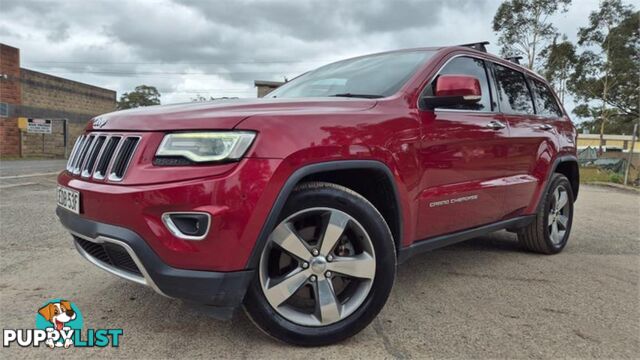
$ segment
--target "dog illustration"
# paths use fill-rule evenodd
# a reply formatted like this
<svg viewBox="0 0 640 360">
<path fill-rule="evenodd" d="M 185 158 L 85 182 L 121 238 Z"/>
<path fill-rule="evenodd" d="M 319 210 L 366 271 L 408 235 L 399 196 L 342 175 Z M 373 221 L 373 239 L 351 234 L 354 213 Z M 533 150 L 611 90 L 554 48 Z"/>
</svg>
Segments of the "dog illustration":
<svg viewBox="0 0 640 360">
<path fill-rule="evenodd" d="M 60 302 L 50 303 L 39 309 L 39 313 L 48 321 L 54 325 L 54 329 L 58 331 L 62 330 L 68 322 L 73 320 L 76 318 L 76 314 L 72 308 L 70 301 L 61 300 Z M 48 339 L 45 343 L 51 348 L 58 346 L 63 346 L 67 348 L 73 343 L 72 339 L 65 339 L 64 344 L 60 343 L 54 343 L 53 339 Z"/>
</svg>

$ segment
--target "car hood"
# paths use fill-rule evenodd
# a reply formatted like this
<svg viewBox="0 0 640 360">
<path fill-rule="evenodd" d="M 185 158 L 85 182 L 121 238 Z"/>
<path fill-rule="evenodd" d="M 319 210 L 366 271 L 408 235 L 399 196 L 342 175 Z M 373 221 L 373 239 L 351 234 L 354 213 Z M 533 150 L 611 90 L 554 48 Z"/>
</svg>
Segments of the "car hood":
<svg viewBox="0 0 640 360">
<path fill-rule="evenodd" d="M 231 129 L 248 117 L 255 115 L 266 114 L 272 116 L 280 114 L 287 115 L 301 115 L 331 113 L 343 113 L 363 111 L 376 105 L 376 100 L 368 99 L 340 98 L 303 98 L 299 99 L 248 99 L 218 100 L 207 102 L 199 102 L 145 107 L 109 113 L 95 117 L 87 126 L 87 130 L 110 131 L 153 131 L 207 129 Z"/>
</svg>

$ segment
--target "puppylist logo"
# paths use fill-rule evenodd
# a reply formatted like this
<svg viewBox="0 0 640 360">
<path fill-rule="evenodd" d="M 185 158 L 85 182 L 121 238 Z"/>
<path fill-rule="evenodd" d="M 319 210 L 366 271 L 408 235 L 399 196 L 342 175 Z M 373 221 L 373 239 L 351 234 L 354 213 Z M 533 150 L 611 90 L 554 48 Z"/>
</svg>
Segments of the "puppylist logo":
<svg viewBox="0 0 640 360">
<path fill-rule="evenodd" d="M 3 347 L 8 347 L 15 343 L 21 347 L 38 347 L 43 344 L 51 349 L 60 348 L 67 349 L 71 347 L 118 347 L 123 333 L 123 329 L 87 329 L 85 333 L 82 332 L 83 324 L 83 317 L 77 306 L 70 301 L 59 299 L 53 299 L 38 309 L 35 321 L 35 329 L 3 329 Z"/>
</svg>

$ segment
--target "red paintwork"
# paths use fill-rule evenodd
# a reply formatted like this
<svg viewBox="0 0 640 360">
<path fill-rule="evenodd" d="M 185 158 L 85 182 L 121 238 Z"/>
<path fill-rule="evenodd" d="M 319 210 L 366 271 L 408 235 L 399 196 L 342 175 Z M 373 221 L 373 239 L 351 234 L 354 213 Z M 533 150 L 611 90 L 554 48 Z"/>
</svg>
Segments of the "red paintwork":
<svg viewBox="0 0 640 360">
<path fill-rule="evenodd" d="M 437 79 L 435 92 L 435 96 L 481 96 L 481 87 L 478 79 L 472 76 L 462 75 L 442 75 Z"/>
<path fill-rule="evenodd" d="M 399 193 L 403 222 L 402 247 L 415 241 L 534 212 L 553 160 L 563 154 L 575 154 L 575 129 L 566 116 L 553 122 L 553 131 L 542 131 L 536 127 L 550 120 L 531 116 L 508 116 L 498 113 L 483 113 L 459 111 L 422 111 L 417 105 L 420 92 L 443 63 L 457 54 L 468 54 L 510 66 L 514 65 L 487 54 L 460 47 L 436 49 L 437 53 L 393 96 L 377 99 L 329 98 L 307 99 L 258 99 L 243 101 L 187 104 L 145 108 L 102 115 L 109 120 L 103 128 L 93 129 L 90 122 L 87 131 L 130 132 L 140 134 L 143 138 L 122 183 L 89 181 L 62 171 L 58 183 L 81 191 L 81 215 L 94 220 L 129 228 L 143 237 L 166 263 L 177 268 L 230 271 L 244 268 L 271 207 L 286 180 L 296 170 L 305 165 L 333 160 L 364 159 L 381 161 L 391 170 Z M 158 167 L 152 165 L 153 156 L 164 133 L 173 130 L 200 130 L 205 129 L 237 129 L 257 131 L 258 136 L 243 160 L 237 163 L 189 167 Z M 202 210 L 212 213 L 213 223 L 207 238 L 201 241 L 184 241 L 173 237 L 161 223 L 160 216 L 164 211 Z M 478 199 L 434 207 L 438 202 L 476 195 Z M 508 126 L 501 130 L 489 130 L 484 126 L 491 120 L 502 121 Z M 540 78 L 528 71 L 528 76 Z"/>
</svg>

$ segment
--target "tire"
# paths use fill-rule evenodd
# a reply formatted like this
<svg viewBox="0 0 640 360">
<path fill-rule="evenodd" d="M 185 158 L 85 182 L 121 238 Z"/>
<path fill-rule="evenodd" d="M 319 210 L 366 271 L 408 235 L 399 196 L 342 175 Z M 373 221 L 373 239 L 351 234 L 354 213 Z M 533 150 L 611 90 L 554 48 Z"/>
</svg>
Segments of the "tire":
<svg viewBox="0 0 640 360">
<path fill-rule="evenodd" d="M 393 237 L 383 217 L 367 199 L 345 187 L 330 183 L 314 182 L 302 184 L 295 188 L 279 216 L 278 224 L 271 234 L 263 250 L 256 276 L 250 284 L 244 303 L 245 311 L 253 322 L 265 333 L 281 341 L 302 346 L 321 346 L 336 343 L 357 334 L 373 320 L 384 306 L 392 288 L 396 271 L 396 257 Z M 281 291 L 284 281 L 288 281 L 286 291 Z M 292 245 L 300 243 L 299 238 L 304 247 L 300 248 Z M 344 227 L 326 224 L 346 224 Z M 331 245 L 333 238 L 339 239 Z M 291 286 L 295 277 L 297 282 Z"/>
<path fill-rule="evenodd" d="M 550 185 L 547 191 L 542 198 L 534 221 L 530 225 L 518 231 L 518 240 L 526 250 L 533 252 L 544 254 L 555 254 L 561 252 L 566 245 L 570 234 L 572 224 L 574 195 L 569 180 L 563 175 L 558 173 L 554 173 L 550 181 Z M 563 205 L 558 209 L 558 204 Z M 558 202 L 559 198 L 564 200 Z M 566 194 L 565 198 L 562 194 Z"/>
</svg>

